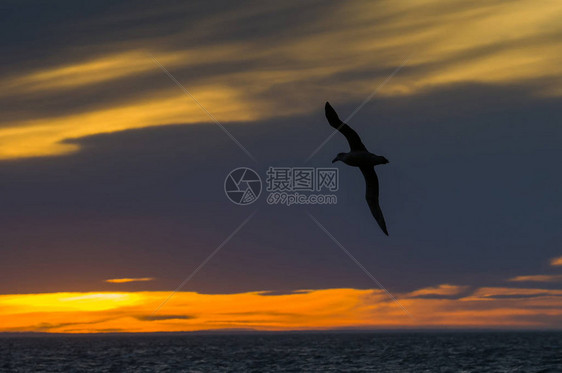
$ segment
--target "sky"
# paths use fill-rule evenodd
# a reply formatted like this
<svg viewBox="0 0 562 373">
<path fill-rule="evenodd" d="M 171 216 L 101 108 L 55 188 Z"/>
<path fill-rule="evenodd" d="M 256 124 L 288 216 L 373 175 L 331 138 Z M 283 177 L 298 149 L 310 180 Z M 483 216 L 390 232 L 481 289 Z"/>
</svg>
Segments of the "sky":
<svg viewBox="0 0 562 373">
<path fill-rule="evenodd" d="M 562 155 L 562 3 L 555 1 L 337 1 L 233 2 L 216 0 L 203 2 L 44 2 L 6 1 L 0 7 L 0 111 L 0 331 L 87 332 L 184 331 L 214 329 L 292 330 L 356 328 L 497 328 L 562 329 L 562 209 L 560 162 Z M 340 169 L 337 205 L 268 205 L 265 190 L 257 201 L 244 207 L 232 203 L 224 193 L 224 180 L 232 169 L 248 166 L 264 178 L 269 167 L 333 167 Z M 311 155 L 333 133 L 323 114 L 326 100 L 357 130 L 369 150 L 391 161 L 376 168 L 380 184 L 380 201 L 391 236 L 381 233 L 364 200 L 364 180 L 358 170 L 332 161 L 337 153 L 349 150 L 345 139 L 338 133 Z"/>
</svg>

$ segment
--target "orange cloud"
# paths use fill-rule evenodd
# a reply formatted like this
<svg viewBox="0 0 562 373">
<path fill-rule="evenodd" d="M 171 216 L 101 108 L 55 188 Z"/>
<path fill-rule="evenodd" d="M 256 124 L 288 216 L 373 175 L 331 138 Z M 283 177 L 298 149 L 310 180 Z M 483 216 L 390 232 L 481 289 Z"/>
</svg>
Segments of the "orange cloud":
<svg viewBox="0 0 562 373">
<path fill-rule="evenodd" d="M 158 68 L 152 59 L 152 54 L 148 50 L 133 49 L 123 52 L 91 57 L 91 58 L 67 63 L 31 71 L 3 81 L 1 94 L 25 93 L 26 94 L 44 91 L 65 90 L 88 86 L 149 73 L 159 73 Z M 207 63 L 211 60 L 217 60 L 225 58 L 234 59 L 236 51 L 240 49 L 241 45 L 234 44 L 225 46 L 208 46 L 189 50 L 175 51 L 160 51 L 156 56 L 159 62 L 171 68 L 178 66 L 191 67 Z"/>
<path fill-rule="evenodd" d="M 517 282 L 555 282 L 562 281 L 562 275 L 528 275 L 524 276 L 517 276 L 509 279 L 508 281 Z"/>
<path fill-rule="evenodd" d="M 463 288 L 452 285 L 442 285 L 437 287 L 422 289 L 406 294 L 395 294 L 413 317 L 407 316 L 399 306 L 380 290 L 338 289 L 312 290 L 276 295 L 266 292 L 254 292 L 231 294 L 203 294 L 191 292 L 177 292 L 159 312 L 153 313 L 162 301 L 168 297 L 169 292 L 134 292 L 66 293 L 0 295 L 0 317 L 3 321 L 0 331 L 34 331 L 76 333 L 86 333 L 110 331 L 133 332 L 184 331 L 251 328 L 257 330 L 306 330 L 344 328 L 430 328 L 441 327 L 474 328 L 514 327 L 521 328 L 562 328 L 562 290 L 502 288 L 482 288 L 467 296 L 459 298 L 445 298 L 419 297 L 425 294 L 457 294 Z"/>
<path fill-rule="evenodd" d="M 550 265 L 553 266 L 562 266 L 562 256 L 559 257 L 553 258 L 552 258 L 550 262 Z"/>
<path fill-rule="evenodd" d="M 108 133 L 136 128 L 183 123 L 203 123 L 211 121 L 207 115 L 188 97 L 183 94 L 176 88 L 173 93 L 155 94 L 151 97 L 128 103 L 117 104 L 112 107 L 64 116 L 37 119 L 12 123 L 5 127 L 0 129 L 0 159 L 66 154 L 78 150 L 78 145 L 63 141 L 67 139 L 77 138 L 102 133 Z M 195 88 L 192 90 L 203 104 L 221 121 L 238 120 L 253 120 L 256 114 L 244 101 L 233 92 L 220 86 Z M 217 106 L 207 104 L 213 101 Z"/>
<path fill-rule="evenodd" d="M 109 279 L 105 280 L 105 282 L 112 283 L 122 283 L 137 282 L 141 282 L 152 281 L 155 279 L 150 277 L 145 277 L 143 278 L 123 278 Z"/>
<path fill-rule="evenodd" d="M 490 287 L 483 287 L 478 289 L 472 294 L 463 299 L 467 301 L 472 301 L 476 300 L 480 301 L 484 300 L 505 299 L 518 299 L 538 297 L 555 297 L 554 300 L 558 297 L 562 297 L 562 290 L 527 288 Z"/>
<path fill-rule="evenodd" d="M 417 290 L 412 292 L 408 294 L 409 297 L 430 296 L 454 296 L 460 294 L 468 288 L 467 286 L 461 286 L 445 284 L 442 284 L 436 287 L 430 287 Z"/>
</svg>

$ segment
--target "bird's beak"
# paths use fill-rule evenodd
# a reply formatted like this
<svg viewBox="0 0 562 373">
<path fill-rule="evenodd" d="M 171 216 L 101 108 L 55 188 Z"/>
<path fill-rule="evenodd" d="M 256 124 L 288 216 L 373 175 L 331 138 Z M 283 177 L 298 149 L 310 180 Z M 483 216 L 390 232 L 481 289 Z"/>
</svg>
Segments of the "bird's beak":
<svg viewBox="0 0 562 373">
<path fill-rule="evenodd" d="M 338 161 L 339 160 L 337 157 L 332 160 L 332 164 Z"/>
</svg>

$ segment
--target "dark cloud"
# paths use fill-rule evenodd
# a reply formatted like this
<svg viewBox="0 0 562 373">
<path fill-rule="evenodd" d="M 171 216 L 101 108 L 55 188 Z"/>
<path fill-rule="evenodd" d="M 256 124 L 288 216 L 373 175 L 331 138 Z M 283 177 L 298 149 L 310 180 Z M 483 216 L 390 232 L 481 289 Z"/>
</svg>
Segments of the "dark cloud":
<svg viewBox="0 0 562 373">
<path fill-rule="evenodd" d="M 85 322 L 76 322 L 56 323 L 52 323 L 42 322 L 28 327 L 22 328 L 17 329 L 19 330 L 26 330 L 42 332 L 48 332 L 54 329 L 63 328 L 70 326 L 87 325 L 93 325 L 97 324 L 102 323 L 109 320 L 108 318 L 100 320 Z"/>
<path fill-rule="evenodd" d="M 172 320 L 184 320 L 196 318 L 194 316 L 182 315 L 141 315 L 139 316 L 135 316 L 136 319 L 142 321 L 153 321 Z"/>
<path fill-rule="evenodd" d="M 260 292 L 260 295 L 267 296 L 278 296 L 282 295 L 301 294 L 306 294 L 310 292 L 311 291 L 301 290 L 278 290 L 274 291 L 268 291 Z"/>
<path fill-rule="evenodd" d="M 554 294 L 546 292 L 536 292 L 538 293 L 530 294 L 523 293 L 521 294 L 497 294 L 486 296 L 482 296 L 482 298 L 493 299 L 526 299 L 530 298 L 551 297 L 561 297 L 562 295 L 562 294 Z"/>
</svg>

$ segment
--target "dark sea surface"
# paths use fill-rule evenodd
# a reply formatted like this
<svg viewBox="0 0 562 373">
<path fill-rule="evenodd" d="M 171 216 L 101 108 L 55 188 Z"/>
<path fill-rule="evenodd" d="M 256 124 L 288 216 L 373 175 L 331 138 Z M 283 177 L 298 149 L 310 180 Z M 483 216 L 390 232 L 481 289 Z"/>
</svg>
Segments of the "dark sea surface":
<svg viewBox="0 0 562 373">
<path fill-rule="evenodd" d="M 307 371 L 330 372 L 562 372 L 562 332 L 442 332 L 380 333 L 307 333 L 269 334 L 101 335 L 57 336 L 0 336 L 0 372 L 253 372 L 271 372 L 275 371 L 298 372 Z"/>
</svg>

